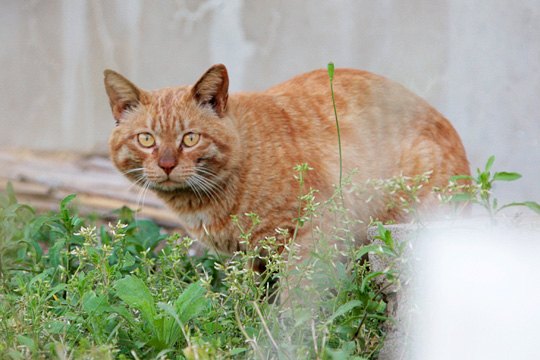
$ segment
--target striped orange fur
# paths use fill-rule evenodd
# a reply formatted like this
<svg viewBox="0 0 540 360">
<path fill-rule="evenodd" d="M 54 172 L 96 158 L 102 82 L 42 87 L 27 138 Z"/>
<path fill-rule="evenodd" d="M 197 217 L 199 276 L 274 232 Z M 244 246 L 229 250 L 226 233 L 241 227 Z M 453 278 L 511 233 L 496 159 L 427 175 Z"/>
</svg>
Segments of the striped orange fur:
<svg viewBox="0 0 540 360">
<path fill-rule="evenodd" d="M 331 196 L 339 180 L 339 163 L 336 130 L 327 71 L 318 70 L 303 74 L 263 92 L 228 94 L 228 75 L 224 65 L 214 65 L 192 86 L 183 86 L 150 91 L 142 90 L 120 75 L 110 70 L 105 71 L 105 84 L 116 125 L 110 137 L 110 150 L 112 159 L 117 168 L 132 180 L 150 188 L 177 214 L 180 222 L 191 235 L 220 252 L 229 253 L 242 249 L 238 228 L 231 220 L 231 215 L 253 212 L 260 216 L 262 222 L 252 234 L 253 241 L 276 234 L 276 227 L 292 231 L 297 214 L 299 189 L 293 169 L 296 164 L 308 163 L 313 169 L 306 178 L 304 187 L 318 189 L 317 197 L 321 201 Z M 432 171 L 430 182 L 421 195 L 425 197 L 432 186 L 444 186 L 452 175 L 469 173 L 468 162 L 460 138 L 447 120 L 423 100 L 400 85 L 377 75 L 353 69 L 335 69 L 334 87 L 343 147 L 343 172 L 348 173 L 356 169 L 353 182 L 362 183 L 371 178 L 383 179 L 402 174 L 410 176 Z M 367 195 L 345 195 L 352 217 L 367 222 L 370 217 L 388 219 L 396 216 L 380 201 L 365 202 Z M 297 239 L 301 247 L 308 248 L 311 238 L 307 230 L 301 230 Z"/>
</svg>

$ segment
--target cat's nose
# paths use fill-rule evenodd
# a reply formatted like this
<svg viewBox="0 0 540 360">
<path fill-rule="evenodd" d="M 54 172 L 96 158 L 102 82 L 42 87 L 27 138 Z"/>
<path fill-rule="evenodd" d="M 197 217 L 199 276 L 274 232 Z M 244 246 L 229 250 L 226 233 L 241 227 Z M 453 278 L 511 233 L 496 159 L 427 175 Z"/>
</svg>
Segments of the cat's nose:
<svg viewBox="0 0 540 360">
<path fill-rule="evenodd" d="M 168 176 L 176 166 L 177 165 L 177 161 L 174 157 L 168 156 L 164 156 L 159 158 L 158 162 L 158 166 L 163 169 L 164 173 L 165 172 Z"/>
<path fill-rule="evenodd" d="M 176 166 L 176 162 L 168 161 L 159 161 L 158 165 L 160 166 L 167 175 L 169 175 L 175 167 Z"/>
</svg>

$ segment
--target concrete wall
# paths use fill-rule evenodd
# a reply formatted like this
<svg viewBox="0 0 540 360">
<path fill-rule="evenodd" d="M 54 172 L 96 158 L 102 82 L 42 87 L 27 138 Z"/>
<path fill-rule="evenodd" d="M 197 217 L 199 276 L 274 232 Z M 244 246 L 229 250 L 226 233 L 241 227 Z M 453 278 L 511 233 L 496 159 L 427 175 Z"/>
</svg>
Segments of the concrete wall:
<svg viewBox="0 0 540 360">
<path fill-rule="evenodd" d="M 533 0 L 510 1 L 506 0 L 380 0 L 335 1 L 319 0 L 286 1 L 213 0 L 155 1 L 66 0 L 33 1 L 3 0 L 0 4 L 0 125 L 0 147 L 21 147 L 106 152 L 108 134 L 113 125 L 102 83 L 102 70 L 108 68 L 117 69 L 145 89 L 194 82 L 211 63 L 223 62 L 229 67 L 232 91 L 262 89 L 302 72 L 326 66 L 328 61 L 334 61 L 337 66 L 363 68 L 397 80 L 428 100 L 451 120 L 462 137 L 473 167 L 481 166 L 491 153 L 497 155 L 496 169 L 520 171 L 526 177 L 517 185 L 499 188 L 503 198 L 515 200 L 540 200 L 540 24 L 540 2 Z"/>
</svg>

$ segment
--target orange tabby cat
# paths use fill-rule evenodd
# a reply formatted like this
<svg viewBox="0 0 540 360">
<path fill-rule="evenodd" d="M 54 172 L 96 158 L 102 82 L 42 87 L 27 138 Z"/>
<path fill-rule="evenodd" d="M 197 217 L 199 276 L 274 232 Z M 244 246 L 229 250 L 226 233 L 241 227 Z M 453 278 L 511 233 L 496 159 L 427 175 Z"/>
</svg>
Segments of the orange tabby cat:
<svg viewBox="0 0 540 360">
<path fill-rule="evenodd" d="M 317 197 L 321 200 L 330 197 L 339 181 L 339 162 L 336 127 L 327 72 L 319 70 L 304 74 L 259 93 L 228 94 L 229 79 L 224 65 L 214 65 L 192 86 L 184 86 L 151 91 L 142 90 L 120 75 L 110 70 L 105 70 L 105 85 L 117 126 L 110 137 L 110 149 L 113 162 L 129 179 L 151 189 L 170 206 L 191 236 L 200 240 L 219 252 L 230 253 L 245 248 L 240 242 L 238 226 L 232 222 L 231 215 L 253 212 L 260 216 L 261 223 L 252 234 L 252 241 L 275 235 L 277 227 L 292 232 L 295 226 L 293 219 L 298 216 L 299 185 L 294 176 L 293 166 L 307 162 L 313 169 L 306 176 L 304 187 L 319 190 Z M 402 174 L 410 176 L 432 171 L 430 182 L 420 195 L 427 197 L 431 186 L 445 186 L 450 176 L 469 173 L 468 163 L 462 143 L 450 123 L 438 112 L 424 101 L 400 85 L 371 73 L 349 69 L 336 69 L 334 80 L 334 89 L 340 123 L 344 174 L 357 169 L 352 179 L 356 184 L 365 183 L 367 179 L 383 179 Z M 344 196 L 353 218 L 367 222 L 370 217 L 384 219 L 396 217 L 381 201 L 365 202 L 369 194 Z M 308 229 L 301 229 L 296 240 L 302 249 L 308 249 L 311 239 Z"/>
</svg>

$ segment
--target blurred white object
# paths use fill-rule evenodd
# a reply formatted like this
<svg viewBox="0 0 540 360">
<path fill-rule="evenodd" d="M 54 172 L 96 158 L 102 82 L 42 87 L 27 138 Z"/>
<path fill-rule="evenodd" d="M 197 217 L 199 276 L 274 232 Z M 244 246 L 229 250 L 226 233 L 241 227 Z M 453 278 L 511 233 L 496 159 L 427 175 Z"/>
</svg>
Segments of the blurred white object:
<svg viewBox="0 0 540 360">
<path fill-rule="evenodd" d="M 538 228 L 513 228 L 509 226 L 487 226 L 483 224 L 457 224 L 449 228 L 425 230 L 415 242 L 414 283 L 408 303 L 413 305 L 401 310 L 409 312 L 411 359 L 419 360 L 470 359 L 540 359 L 540 236 Z"/>
</svg>

